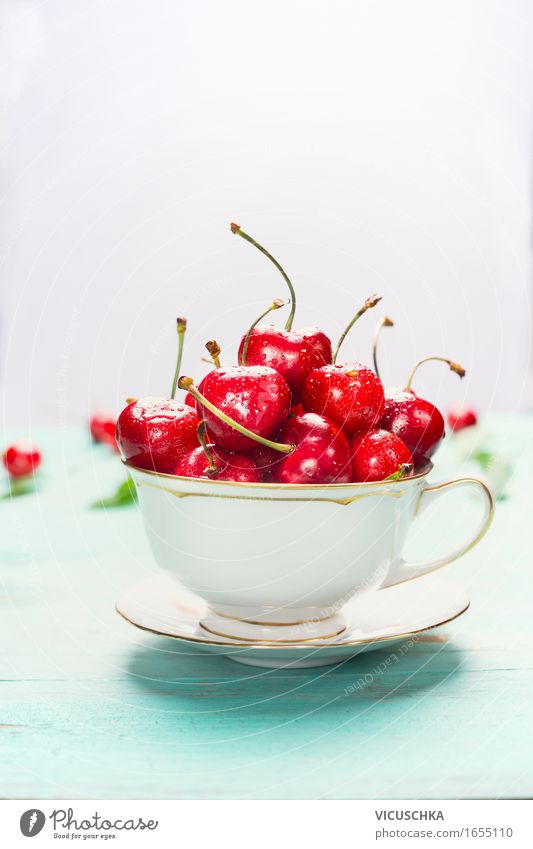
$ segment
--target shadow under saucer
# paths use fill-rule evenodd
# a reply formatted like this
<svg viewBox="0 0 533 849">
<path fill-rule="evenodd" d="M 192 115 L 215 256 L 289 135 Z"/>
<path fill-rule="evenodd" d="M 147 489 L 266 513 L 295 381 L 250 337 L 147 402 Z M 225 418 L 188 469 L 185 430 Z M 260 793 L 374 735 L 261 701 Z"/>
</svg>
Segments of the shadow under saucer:
<svg viewBox="0 0 533 849">
<path fill-rule="evenodd" d="M 222 703 L 225 709 L 267 711 L 289 715 L 325 708 L 332 711 L 360 702 L 411 699 L 459 674 L 463 659 L 461 648 L 448 640 L 443 629 L 409 638 L 389 649 L 383 648 L 369 654 L 363 653 L 322 668 L 259 668 L 251 666 L 237 666 L 227 658 L 206 653 L 187 644 L 160 637 L 150 637 L 131 654 L 127 670 L 134 686 L 158 702 L 164 702 L 167 710 L 169 698 L 190 709 L 201 704 L 203 710 L 220 711 Z"/>
</svg>

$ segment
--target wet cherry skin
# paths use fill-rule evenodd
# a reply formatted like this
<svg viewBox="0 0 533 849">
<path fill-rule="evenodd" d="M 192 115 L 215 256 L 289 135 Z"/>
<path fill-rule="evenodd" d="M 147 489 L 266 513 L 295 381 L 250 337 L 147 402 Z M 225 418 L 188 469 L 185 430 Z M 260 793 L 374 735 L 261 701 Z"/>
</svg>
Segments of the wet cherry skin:
<svg viewBox="0 0 533 849">
<path fill-rule="evenodd" d="M 234 367 L 214 369 L 204 377 L 198 388 L 208 401 L 239 424 L 265 438 L 270 438 L 278 431 L 289 415 L 291 403 L 291 393 L 287 383 L 281 374 L 272 368 L 261 366 L 232 366 Z M 218 418 L 198 402 L 197 406 L 206 422 L 211 439 L 219 446 L 227 450 L 248 452 L 256 448 L 257 443 Z"/>
<path fill-rule="evenodd" d="M 303 387 L 302 402 L 305 410 L 323 415 L 337 423 L 347 435 L 369 430 L 378 422 L 383 412 L 384 400 L 384 391 L 380 381 L 372 370 L 360 363 L 349 363 L 342 365 L 327 365 L 310 372 Z"/>
<path fill-rule="evenodd" d="M 179 459 L 198 444 L 197 429 L 199 420 L 196 411 L 190 407 L 175 400 L 158 397 L 146 397 L 134 401 L 124 408 L 118 419 L 116 432 L 117 440 L 122 457 L 137 467 L 167 473 L 173 472 Z"/>
<path fill-rule="evenodd" d="M 447 416 L 447 421 L 449 426 L 452 431 L 457 432 L 471 426 L 475 426 L 477 423 L 477 416 L 474 410 L 470 408 L 453 408 L 448 411 Z"/>
<path fill-rule="evenodd" d="M 352 442 L 353 459 L 352 464 L 352 478 L 354 482 L 373 482 L 383 480 L 398 473 L 403 466 L 409 466 L 413 469 L 413 461 L 410 451 L 400 438 L 393 433 L 382 429 L 375 429 L 355 437 Z"/>
<path fill-rule="evenodd" d="M 198 447 L 187 453 L 178 463 L 174 470 L 174 474 L 187 477 L 204 478 L 212 480 L 253 483 L 262 482 L 263 478 L 261 472 L 251 458 L 245 455 L 225 451 L 212 444 L 206 445 L 210 453 L 214 464 L 218 469 L 214 472 L 210 471 L 209 462 L 203 447 Z"/>
<path fill-rule="evenodd" d="M 260 471 L 265 482 L 270 482 L 274 468 L 282 460 L 284 455 L 274 449 L 259 444 L 248 454 Z"/>
<path fill-rule="evenodd" d="M 271 482 L 287 484 L 318 484 L 347 483 L 351 481 L 351 449 L 347 438 L 336 424 L 325 417 L 314 413 L 307 413 L 289 419 L 277 437 L 280 442 L 295 445 L 294 449 L 290 454 L 286 455 L 272 467 L 270 478 Z"/>
<path fill-rule="evenodd" d="M 38 448 L 34 443 L 24 440 L 20 440 L 7 448 L 3 455 L 3 463 L 8 473 L 11 478 L 19 478 L 28 476 L 34 473 L 41 463 L 41 454 Z"/>
<path fill-rule="evenodd" d="M 378 426 L 395 434 L 405 443 L 412 455 L 415 468 L 420 468 L 427 464 L 439 446 L 445 435 L 445 423 L 440 411 L 430 402 L 417 396 L 411 391 L 388 389 L 386 394 L 384 411 Z"/>
<path fill-rule="evenodd" d="M 257 325 L 251 332 L 246 359 L 246 365 L 256 365 L 269 366 L 282 374 L 291 389 L 294 404 L 299 401 L 304 381 L 311 370 L 331 362 L 332 355 L 331 341 L 319 328 L 311 327 L 297 331 L 280 329 L 272 325 Z M 238 357 L 240 363 L 246 335 L 241 340 Z"/>
</svg>

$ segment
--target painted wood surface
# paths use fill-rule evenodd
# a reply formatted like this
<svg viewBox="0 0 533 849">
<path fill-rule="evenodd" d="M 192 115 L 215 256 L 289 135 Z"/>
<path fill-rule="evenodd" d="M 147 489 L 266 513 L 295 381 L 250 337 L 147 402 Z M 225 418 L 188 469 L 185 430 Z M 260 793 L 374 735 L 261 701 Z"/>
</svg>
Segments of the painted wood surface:
<svg viewBox="0 0 533 849">
<path fill-rule="evenodd" d="M 0 502 L 0 630 L 2 640 L 0 698 L 0 795 L 4 797 L 65 798 L 358 798 L 520 797 L 533 795 L 533 637 L 532 614 L 533 419 L 500 417 L 487 420 L 487 443 L 515 460 L 515 472 L 507 487 L 507 498 L 499 503 L 493 529 L 478 548 L 448 570 L 467 586 L 473 603 L 469 612 L 445 629 L 430 632 L 387 668 L 387 649 L 329 668 L 285 671 L 252 669 L 134 629 L 116 615 L 113 602 L 120 591 L 154 569 L 136 506 L 99 512 L 87 506 L 98 496 L 109 494 L 124 477 L 123 468 L 105 448 L 91 446 L 83 431 L 38 434 L 46 456 L 39 493 Z M 450 502 L 427 512 L 413 531 L 412 553 L 431 555 L 471 521 L 475 504 Z M 447 446 L 432 477 L 436 480 L 459 470 L 452 443 Z"/>
</svg>

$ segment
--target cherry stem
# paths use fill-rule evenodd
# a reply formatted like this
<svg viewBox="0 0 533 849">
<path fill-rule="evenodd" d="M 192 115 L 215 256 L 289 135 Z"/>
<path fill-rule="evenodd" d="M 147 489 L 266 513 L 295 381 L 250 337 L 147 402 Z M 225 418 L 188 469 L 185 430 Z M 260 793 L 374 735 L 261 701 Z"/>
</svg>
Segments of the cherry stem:
<svg viewBox="0 0 533 849">
<path fill-rule="evenodd" d="M 171 400 L 175 398 L 178 379 L 180 371 L 183 353 L 183 349 L 184 339 L 187 323 L 185 318 L 178 317 L 176 321 L 178 337 L 178 349 L 177 362 L 172 383 L 171 396 L 170 394 Z"/>
<path fill-rule="evenodd" d="M 372 353 L 374 369 L 376 376 L 380 379 L 377 357 L 377 347 L 380 334 L 383 327 L 390 327 L 394 326 L 394 322 L 390 318 L 386 317 L 381 318 L 376 327 L 373 338 L 372 347 Z"/>
<path fill-rule="evenodd" d="M 205 345 L 205 347 L 209 353 L 214 364 L 217 369 L 221 367 L 220 358 L 221 348 L 215 340 L 209 340 Z"/>
<path fill-rule="evenodd" d="M 198 424 L 197 429 L 197 437 L 201 447 L 203 450 L 208 463 L 208 475 L 213 475 L 218 472 L 218 468 L 214 462 L 213 455 L 207 444 L 207 432 L 206 423 L 203 418 Z"/>
<path fill-rule="evenodd" d="M 189 392 L 200 404 L 216 416 L 222 421 L 242 434 L 259 443 L 287 455 L 293 450 L 294 446 L 292 445 L 275 442 L 260 436 L 239 423 L 220 410 L 201 394 L 190 377 L 183 376 L 179 378 L 178 384 L 179 388 Z"/>
<path fill-rule="evenodd" d="M 269 252 L 250 236 L 241 229 L 240 225 L 231 222 L 230 226 L 232 233 L 240 236 L 254 246 L 270 260 L 281 273 L 290 291 L 291 303 L 291 309 L 285 326 L 285 330 L 290 331 L 292 327 L 294 319 L 296 307 L 296 296 L 294 288 L 288 276 L 280 264 Z"/>
<path fill-rule="evenodd" d="M 364 303 L 347 326 L 341 335 L 336 347 L 332 360 L 333 364 L 336 364 L 337 357 L 341 346 L 345 338 L 353 326 L 368 309 L 375 307 L 380 300 L 382 296 L 373 295 L 366 299 Z"/>
<path fill-rule="evenodd" d="M 436 356 L 430 356 L 422 359 L 415 364 L 409 376 L 405 389 L 405 391 L 410 391 L 413 378 L 418 368 L 423 364 L 430 361 L 437 361 L 445 363 L 449 366 L 450 370 L 457 374 L 462 379 L 466 373 L 465 369 L 457 363 L 449 359 Z"/>
<path fill-rule="evenodd" d="M 253 322 L 248 331 L 245 340 L 241 357 L 241 365 L 246 366 L 247 353 L 252 333 L 257 324 L 266 316 L 271 312 L 285 306 L 287 302 L 280 299 L 275 299 L 269 307 Z"/>
</svg>

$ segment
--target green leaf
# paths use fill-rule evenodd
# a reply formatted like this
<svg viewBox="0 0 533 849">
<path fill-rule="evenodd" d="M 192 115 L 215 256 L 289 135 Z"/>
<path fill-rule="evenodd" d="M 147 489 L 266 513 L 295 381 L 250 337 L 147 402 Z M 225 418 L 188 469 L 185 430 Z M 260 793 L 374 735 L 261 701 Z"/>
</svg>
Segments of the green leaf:
<svg viewBox="0 0 533 849">
<path fill-rule="evenodd" d="M 137 493 L 132 479 L 130 477 L 122 483 L 112 495 L 94 502 L 91 506 L 92 509 L 97 509 L 121 507 L 133 504 L 137 501 Z"/>
<path fill-rule="evenodd" d="M 472 459 L 476 461 L 480 466 L 483 470 L 487 471 L 489 468 L 495 456 L 490 452 L 486 450 L 480 450 L 472 454 Z"/>
<path fill-rule="evenodd" d="M 33 493 L 36 491 L 36 486 L 34 477 L 31 475 L 26 477 L 11 479 L 9 485 L 9 490 L 1 495 L 0 498 L 4 500 Z"/>
<path fill-rule="evenodd" d="M 395 481 L 403 479 L 407 477 L 412 474 L 413 470 L 413 465 L 405 463 L 407 464 L 399 464 L 397 471 L 393 473 L 384 479 L 386 481 Z"/>
<path fill-rule="evenodd" d="M 398 470 L 382 480 L 389 481 L 396 481 L 402 478 L 402 472 Z"/>
</svg>

